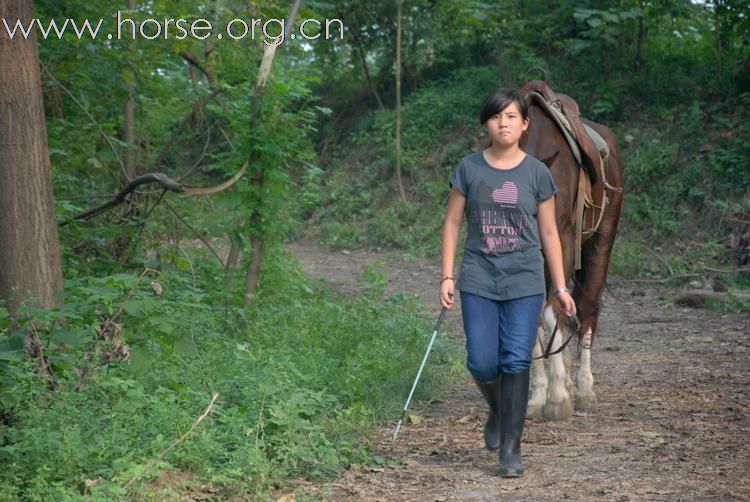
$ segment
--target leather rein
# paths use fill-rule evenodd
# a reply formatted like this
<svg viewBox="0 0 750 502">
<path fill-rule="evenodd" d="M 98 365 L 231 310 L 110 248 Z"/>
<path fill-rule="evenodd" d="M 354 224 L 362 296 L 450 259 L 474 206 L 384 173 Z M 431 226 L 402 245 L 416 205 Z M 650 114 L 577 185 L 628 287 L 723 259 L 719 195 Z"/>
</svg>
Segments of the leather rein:
<svg viewBox="0 0 750 502">
<path fill-rule="evenodd" d="M 572 322 L 573 326 L 571 333 L 558 349 L 551 351 L 555 337 L 559 329 L 559 323 L 560 317 L 564 314 L 557 314 L 555 325 L 547 346 L 545 347 L 542 340 L 538 339 L 539 344 L 543 349 L 543 355 L 534 358 L 535 360 L 542 359 L 547 359 L 551 356 L 562 352 L 570 342 L 574 336 L 579 335 L 581 326 L 579 319 L 576 315 L 570 316 L 566 322 Z"/>
</svg>

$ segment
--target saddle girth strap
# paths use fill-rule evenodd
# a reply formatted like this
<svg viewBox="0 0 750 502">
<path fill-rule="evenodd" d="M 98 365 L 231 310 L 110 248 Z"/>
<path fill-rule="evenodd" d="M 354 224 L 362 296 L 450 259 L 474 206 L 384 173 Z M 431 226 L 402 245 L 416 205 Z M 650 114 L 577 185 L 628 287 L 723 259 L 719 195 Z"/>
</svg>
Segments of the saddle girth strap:
<svg viewBox="0 0 750 502">
<path fill-rule="evenodd" d="M 584 208 L 586 201 L 587 187 L 590 183 L 587 173 L 583 170 L 579 170 L 579 185 L 577 190 L 575 226 L 575 264 L 574 269 L 579 271 L 582 267 L 582 250 L 583 224 Z"/>
</svg>

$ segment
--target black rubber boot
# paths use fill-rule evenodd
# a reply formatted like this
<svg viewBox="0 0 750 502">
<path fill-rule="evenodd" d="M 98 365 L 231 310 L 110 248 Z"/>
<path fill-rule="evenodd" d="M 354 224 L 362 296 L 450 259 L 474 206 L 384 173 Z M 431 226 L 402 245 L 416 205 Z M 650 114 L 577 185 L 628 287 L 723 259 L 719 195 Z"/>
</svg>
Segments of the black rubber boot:
<svg viewBox="0 0 750 502">
<path fill-rule="evenodd" d="M 527 410 L 529 389 L 529 369 L 514 373 L 508 373 L 502 374 L 502 380 L 500 410 L 500 419 L 503 426 L 503 439 L 500 451 L 500 476 L 508 478 L 519 477 L 524 473 L 521 455 L 521 439 Z"/>
<path fill-rule="evenodd" d="M 499 449 L 501 444 L 500 400 L 501 380 L 500 375 L 496 380 L 484 383 L 474 379 L 475 382 L 488 404 L 489 412 L 484 431 L 485 444 L 488 449 L 493 450 Z"/>
</svg>

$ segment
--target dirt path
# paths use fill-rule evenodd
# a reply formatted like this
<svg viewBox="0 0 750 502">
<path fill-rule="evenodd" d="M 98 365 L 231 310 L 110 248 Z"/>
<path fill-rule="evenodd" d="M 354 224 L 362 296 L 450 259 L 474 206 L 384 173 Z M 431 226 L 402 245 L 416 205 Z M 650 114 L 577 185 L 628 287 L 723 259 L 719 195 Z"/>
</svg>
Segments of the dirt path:
<svg viewBox="0 0 750 502">
<path fill-rule="evenodd" d="M 599 408 L 586 416 L 577 415 L 564 422 L 527 421 L 523 445 L 526 475 L 514 481 L 497 477 L 497 455 L 483 449 L 482 430 L 486 409 L 468 374 L 448 392 L 444 399 L 419 412 L 426 419 L 419 425 L 406 424 L 395 443 L 390 440 L 391 426 L 372 439 L 374 449 L 387 459 L 402 459 L 401 465 L 375 469 L 352 469 L 336 481 L 325 485 L 304 485 L 309 498 L 326 500 L 419 501 L 559 500 L 640 501 L 750 500 L 750 313 L 727 313 L 673 306 L 668 299 L 676 292 L 611 279 L 605 295 L 599 333 L 591 359 Z M 418 294 L 437 313 L 435 285 L 439 275 L 438 260 L 401 261 L 396 254 L 359 251 L 334 255 L 309 246 L 292 246 L 307 273 L 324 278 L 336 289 L 355 293 L 364 266 L 373 264 L 388 277 L 387 292 Z M 446 332 L 461 342 L 460 313 L 453 311 L 447 316 Z"/>
</svg>

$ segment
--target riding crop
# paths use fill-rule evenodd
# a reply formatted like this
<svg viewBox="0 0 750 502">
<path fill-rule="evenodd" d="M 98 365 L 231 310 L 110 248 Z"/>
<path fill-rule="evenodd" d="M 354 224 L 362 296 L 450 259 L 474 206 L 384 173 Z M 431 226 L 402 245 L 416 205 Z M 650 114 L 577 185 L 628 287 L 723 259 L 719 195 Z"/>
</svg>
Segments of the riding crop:
<svg viewBox="0 0 750 502">
<path fill-rule="evenodd" d="M 392 440 L 396 440 L 404 418 L 418 382 L 429 354 L 431 350 L 442 322 L 445 316 L 447 310 L 444 306 L 441 311 L 425 353 L 423 357 L 413 385 L 406 401 L 400 418 L 394 432 Z"/>
</svg>

